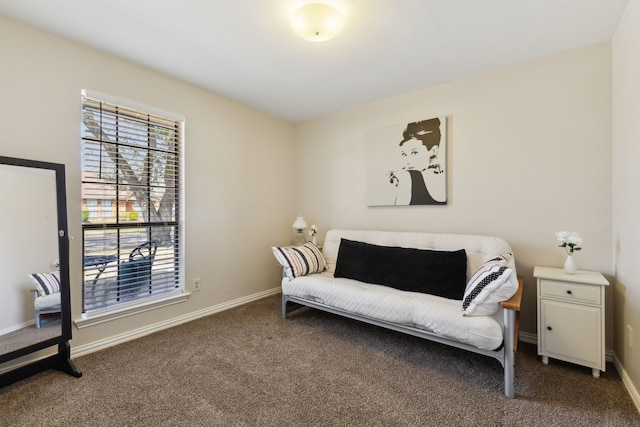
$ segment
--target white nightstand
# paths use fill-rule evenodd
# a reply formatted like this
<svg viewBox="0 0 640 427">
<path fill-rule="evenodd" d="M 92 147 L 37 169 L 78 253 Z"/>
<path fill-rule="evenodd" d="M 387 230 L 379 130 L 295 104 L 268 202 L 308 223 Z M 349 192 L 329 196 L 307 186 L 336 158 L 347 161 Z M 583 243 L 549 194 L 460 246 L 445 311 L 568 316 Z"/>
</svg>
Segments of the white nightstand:
<svg viewBox="0 0 640 427">
<path fill-rule="evenodd" d="M 579 271 L 572 275 L 565 273 L 563 269 L 535 266 L 533 275 L 537 278 L 538 354 L 542 356 L 542 362 L 548 365 L 549 357 L 591 367 L 593 376 L 598 379 L 601 371 L 605 371 L 605 288 L 609 283 L 599 272 Z"/>
</svg>

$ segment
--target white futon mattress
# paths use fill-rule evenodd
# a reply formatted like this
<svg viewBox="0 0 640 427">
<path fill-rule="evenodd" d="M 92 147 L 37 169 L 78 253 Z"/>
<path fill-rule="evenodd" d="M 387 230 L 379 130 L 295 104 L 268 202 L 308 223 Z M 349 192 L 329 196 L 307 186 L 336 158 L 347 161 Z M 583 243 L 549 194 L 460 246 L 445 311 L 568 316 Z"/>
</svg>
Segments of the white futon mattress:
<svg viewBox="0 0 640 427">
<path fill-rule="evenodd" d="M 500 312 L 492 316 L 463 316 L 462 301 L 448 299 L 428 294 L 403 291 L 381 285 L 369 284 L 350 279 L 334 278 L 331 272 L 298 277 L 292 280 L 283 277 L 282 290 L 285 295 L 294 296 L 326 305 L 349 312 L 375 319 L 425 330 L 450 339 L 487 350 L 497 349 L 503 343 L 503 330 L 502 323 L 498 321 Z"/>
</svg>

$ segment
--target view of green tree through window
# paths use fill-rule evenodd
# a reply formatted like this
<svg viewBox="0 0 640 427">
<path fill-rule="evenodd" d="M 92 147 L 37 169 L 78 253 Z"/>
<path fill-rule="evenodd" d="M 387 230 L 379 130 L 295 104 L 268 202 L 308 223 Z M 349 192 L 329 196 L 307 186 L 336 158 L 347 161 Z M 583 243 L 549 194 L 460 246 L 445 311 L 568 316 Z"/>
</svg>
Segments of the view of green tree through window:
<svg viewBox="0 0 640 427">
<path fill-rule="evenodd" d="M 83 279 L 83 312 L 94 310 L 157 296 L 180 290 L 181 262 L 180 198 L 181 180 L 181 145 L 184 121 L 169 118 L 83 96 L 82 101 L 82 214 L 84 272 Z"/>
</svg>

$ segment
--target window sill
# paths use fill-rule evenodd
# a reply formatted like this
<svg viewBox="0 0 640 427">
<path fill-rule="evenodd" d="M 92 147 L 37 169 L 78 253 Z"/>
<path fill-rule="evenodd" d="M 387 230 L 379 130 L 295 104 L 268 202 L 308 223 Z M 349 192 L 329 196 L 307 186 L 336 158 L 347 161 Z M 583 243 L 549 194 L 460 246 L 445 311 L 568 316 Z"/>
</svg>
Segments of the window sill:
<svg viewBox="0 0 640 427">
<path fill-rule="evenodd" d="M 82 318 L 74 320 L 74 323 L 78 329 L 84 328 L 107 322 L 141 313 L 152 310 L 183 302 L 189 299 L 191 294 L 187 292 L 178 292 L 142 302 L 133 303 L 128 305 L 124 305 L 116 308 L 101 310 L 83 314 Z"/>
</svg>

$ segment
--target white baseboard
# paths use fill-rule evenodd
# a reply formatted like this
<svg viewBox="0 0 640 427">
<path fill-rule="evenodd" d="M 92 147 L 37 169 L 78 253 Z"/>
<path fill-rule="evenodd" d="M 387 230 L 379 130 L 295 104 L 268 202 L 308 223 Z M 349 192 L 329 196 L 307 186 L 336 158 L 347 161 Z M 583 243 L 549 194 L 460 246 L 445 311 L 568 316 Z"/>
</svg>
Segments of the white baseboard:
<svg viewBox="0 0 640 427">
<path fill-rule="evenodd" d="M 640 394 L 638 390 L 633 383 L 629 377 L 623 365 L 619 359 L 613 351 L 612 353 L 612 357 L 614 365 L 616 369 L 621 377 L 623 382 L 629 393 L 639 413 L 640 411 Z"/>
<path fill-rule="evenodd" d="M 614 366 L 621 377 L 625 386 L 635 405 L 640 413 L 640 394 L 628 375 L 623 365 L 613 350 L 605 350 L 605 360 L 608 362 L 613 362 Z M 524 332 L 519 332 L 519 339 L 520 341 L 532 344 L 537 344 L 537 335 L 535 334 Z"/>
<path fill-rule="evenodd" d="M 281 292 L 281 288 L 277 287 L 266 291 L 261 292 L 200 310 L 130 331 L 80 346 L 72 346 L 71 351 L 72 358 L 83 356 L 98 351 L 160 331 L 172 327 L 213 314 L 252 302 L 267 297 L 277 294 Z"/>
<path fill-rule="evenodd" d="M 26 328 L 35 325 L 35 319 L 30 319 L 32 320 L 28 321 L 3 329 L 0 329 L 0 336 Z"/>
<path fill-rule="evenodd" d="M 519 341 L 525 342 L 531 344 L 536 344 L 537 346 L 537 335 L 531 333 L 520 331 L 518 335 Z"/>
</svg>

